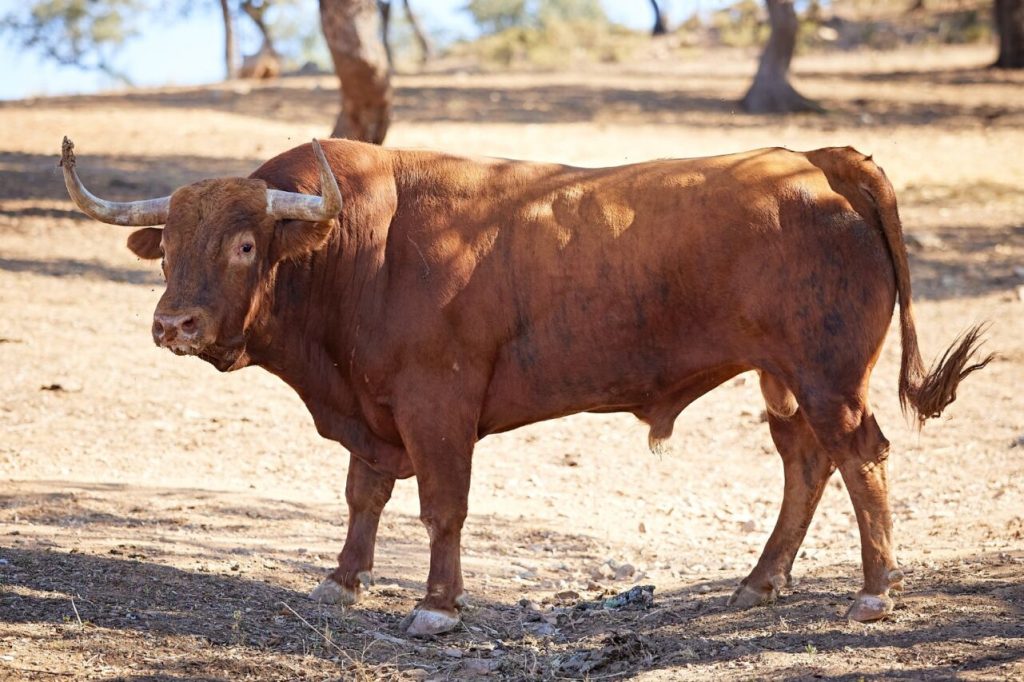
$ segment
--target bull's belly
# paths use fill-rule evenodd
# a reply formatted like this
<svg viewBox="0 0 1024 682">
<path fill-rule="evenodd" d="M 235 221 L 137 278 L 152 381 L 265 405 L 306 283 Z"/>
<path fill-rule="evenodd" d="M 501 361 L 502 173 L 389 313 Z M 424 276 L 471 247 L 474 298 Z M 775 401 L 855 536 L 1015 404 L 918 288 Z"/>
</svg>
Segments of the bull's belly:
<svg viewBox="0 0 1024 682">
<path fill-rule="evenodd" d="M 582 412 L 631 412 L 639 415 L 670 413 L 674 416 L 693 398 L 683 388 L 694 385 L 695 380 L 715 373 L 723 367 L 733 368 L 729 377 L 747 368 L 718 354 L 680 345 L 674 352 L 635 347 L 611 353 L 607 347 L 562 349 L 550 357 L 538 357 L 527 348 L 529 342 L 525 340 L 508 345 L 500 355 L 487 392 L 479 424 L 479 436 L 505 431 L 528 424 Z"/>
</svg>

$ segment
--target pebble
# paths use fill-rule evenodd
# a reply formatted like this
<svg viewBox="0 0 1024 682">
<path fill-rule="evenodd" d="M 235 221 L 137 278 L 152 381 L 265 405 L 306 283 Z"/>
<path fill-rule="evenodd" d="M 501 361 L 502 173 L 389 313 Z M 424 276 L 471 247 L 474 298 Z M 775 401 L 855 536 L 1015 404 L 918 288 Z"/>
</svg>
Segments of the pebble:
<svg viewBox="0 0 1024 682">
<path fill-rule="evenodd" d="M 615 570 L 615 580 L 624 580 L 635 575 L 636 571 L 635 567 L 631 564 L 626 563 L 624 564 L 620 564 Z"/>
<path fill-rule="evenodd" d="M 455 647 L 446 647 L 441 649 L 441 653 L 445 656 L 451 658 L 463 658 L 463 651 Z"/>
<path fill-rule="evenodd" d="M 539 636 L 551 636 L 557 633 L 556 627 L 546 622 L 541 622 L 536 625 L 528 627 L 531 632 Z"/>
<path fill-rule="evenodd" d="M 476 658 L 478 659 L 469 659 L 465 660 L 462 666 L 462 670 L 466 673 L 473 675 L 488 675 L 498 668 L 500 661 Z"/>
</svg>

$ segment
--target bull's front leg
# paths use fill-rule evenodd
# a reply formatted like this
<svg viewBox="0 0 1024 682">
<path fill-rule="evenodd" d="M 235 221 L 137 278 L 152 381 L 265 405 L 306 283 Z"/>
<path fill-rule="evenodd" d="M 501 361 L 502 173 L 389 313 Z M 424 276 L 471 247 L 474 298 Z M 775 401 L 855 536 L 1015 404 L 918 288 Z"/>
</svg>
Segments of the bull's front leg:
<svg viewBox="0 0 1024 682">
<path fill-rule="evenodd" d="M 351 454 L 346 487 L 346 498 L 349 510 L 349 521 L 346 539 L 341 552 L 338 556 L 338 567 L 314 589 L 310 596 L 314 600 L 328 603 L 353 604 L 359 599 L 361 587 L 371 584 L 376 537 L 381 513 L 391 496 L 395 482 L 395 477 L 376 472 L 355 455 Z"/>
<path fill-rule="evenodd" d="M 464 598 L 461 562 L 461 530 L 467 515 L 472 453 L 475 442 L 476 423 L 456 419 L 453 414 L 438 415 L 435 404 L 430 409 L 414 410 L 410 413 L 396 414 L 397 422 L 415 471 L 420 501 L 420 518 L 426 528 L 430 544 L 430 565 L 425 596 L 400 625 L 411 636 L 424 636 L 447 632 L 458 626 Z"/>
</svg>

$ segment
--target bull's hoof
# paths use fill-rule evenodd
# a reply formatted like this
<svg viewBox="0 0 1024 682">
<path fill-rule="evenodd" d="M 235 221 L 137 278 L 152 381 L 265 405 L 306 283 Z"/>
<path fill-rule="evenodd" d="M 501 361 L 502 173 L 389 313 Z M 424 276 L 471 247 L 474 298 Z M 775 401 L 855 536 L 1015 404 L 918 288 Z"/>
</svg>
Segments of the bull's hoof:
<svg viewBox="0 0 1024 682">
<path fill-rule="evenodd" d="M 336 604 L 343 606 L 350 606 L 358 602 L 360 595 L 360 590 L 358 586 L 354 589 L 347 588 L 339 584 L 333 578 L 327 577 L 309 595 L 310 599 L 321 603 Z M 362 571 L 356 577 L 363 586 L 372 585 L 372 577 L 369 571 Z"/>
<path fill-rule="evenodd" d="M 894 604 L 892 599 L 886 595 L 874 595 L 859 593 L 854 603 L 847 612 L 846 617 L 850 620 L 861 622 L 870 622 L 882 620 L 892 612 Z"/>
<path fill-rule="evenodd" d="M 757 589 L 747 584 L 741 584 L 729 599 L 728 605 L 740 609 L 747 609 L 757 606 L 774 603 L 778 599 L 780 589 L 785 586 L 787 581 L 784 576 L 776 575 L 770 581 L 769 588 L 762 590 Z"/>
<path fill-rule="evenodd" d="M 410 636 L 417 637 L 422 637 L 444 633 L 455 629 L 460 623 L 460 619 L 457 613 L 423 608 L 416 608 L 400 623 L 400 629 Z"/>
<path fill-rule="evenodd" d="M 728 605 L 742 610 L 774 602 L 778 595 L 773 590 L 763 591 L 757 590 L 746 585 L 741 585 L 731 596 L 728 601 Z"/>
</svg>

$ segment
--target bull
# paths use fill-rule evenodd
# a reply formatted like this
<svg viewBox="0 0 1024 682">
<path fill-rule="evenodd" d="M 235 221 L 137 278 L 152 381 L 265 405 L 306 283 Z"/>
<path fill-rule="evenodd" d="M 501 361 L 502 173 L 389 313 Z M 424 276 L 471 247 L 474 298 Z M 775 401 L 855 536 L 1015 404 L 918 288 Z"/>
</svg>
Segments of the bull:
<svg viewBox="0 0 1024 682">
<path fill-rule="evenodd" d="M 784 465 L 785 487 L 779 518 L 758 562 L 729 600 L 741 609 L 773 601 L 790 582 L 793 562 L 829 477 L 838 469 L 848 490 L 860 530 L 864 583 L 847 615 L 860 622 L 889 615 L 903 576 L 896 562 L 886 476 L 887 444 L 868 402 L 868 383 L 898 301 L 902 348 L 897 391 L 902 404 L 922 424 L 954 401 L 959 381 L 991 360 L 980 356 L 981 328 L 972 326 L 928 371 L 921 358 L 914 319 L 908 260 L 893 187 L 875 162 L 849 147 L 799 153 L 778 148 L 707 158 L 658 161 L 600 169 L 387 149 L 345 140 L 314 141 L 274 157 L 246 178 L 208 179 L 182 187 L 166 198 L 114 203 L 91 195 L 77 175 L 72 143 L 65 138 L 61 162 L 68 191 L 79 209 L 101 222 L 142 227 L 128 236 L 127 247 L 142 259 L 160 259 L 167 286 L 153 314 L 152 340 L 177 354 L 198 356 L 223 372 L 257 365 L 280 377 L 301 396 L 321 434 L 350 451 L 346 488 L 349 523 L 337 566 L 310 596 L 325 602 L 354 604 L 371 575 L 379 519 L 397 479 L 416 476 L 422 521 L 429 533 L 430 563 L 425 595 L 401 625 L 414 637 L 445 632 L 458 625 L 464 594 L 459 552 L 475 443 L 486 435 L 578 412 L 630 412 L 649 425 L 650 445 L 656 451 L 672 432 L 675 419 L 689 403 L 741 372 L 757 371 L 770 430 Z"/>
</svg>

